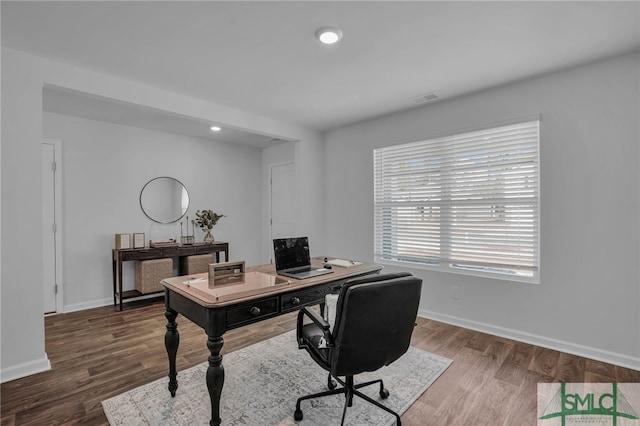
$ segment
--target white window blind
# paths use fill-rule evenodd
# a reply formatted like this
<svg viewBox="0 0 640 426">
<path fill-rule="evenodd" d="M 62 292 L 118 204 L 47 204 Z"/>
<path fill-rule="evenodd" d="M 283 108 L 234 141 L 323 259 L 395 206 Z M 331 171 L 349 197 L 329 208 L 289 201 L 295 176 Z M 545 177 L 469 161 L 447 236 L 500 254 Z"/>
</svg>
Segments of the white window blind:
<svg viewBox="0 0 640 426">
<path fill-rule="evenodd" d="M 405 262 L 454 272 L 488 274 L 505 274 L 511 278 L 537 281 L 539 257 L 539 120 L 526 122 L 374 150 L 374 183 L 375 257 L 377 261 Z"/>
</svg>

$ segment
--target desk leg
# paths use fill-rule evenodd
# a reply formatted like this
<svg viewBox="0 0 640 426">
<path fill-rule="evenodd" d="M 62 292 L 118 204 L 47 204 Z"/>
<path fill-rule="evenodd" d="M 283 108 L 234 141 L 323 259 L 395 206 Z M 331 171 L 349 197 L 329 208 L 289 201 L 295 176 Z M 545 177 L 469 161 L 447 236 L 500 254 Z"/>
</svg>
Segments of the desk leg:
<svg viewBox="0 0 640 426">
<path fill-rule="evenodd" d="M 222 365 L 222 358 L 220 352 L 224 342 L 222 336 L 212 337 L 213 336 L 208 336 L 207 346 L 210 352 L 210 355 L 208 359 L 209 364 L 206 375 L 206 380 L 211 402 L 212 417 L 209 424 L 212 426 L 216 426 L 221 424 L 220 412 L 220 401 L 222 390 L 224 383 L 224 369 Z"/>
<path fill-rule="evenodd" d="M 178 313 L 168 307 L 165 312 L 165 316 L 167 319 L 165 338 L 165 345 L 169 361 L 169 382 L 168 389 L 170 392 L 172 397 L 175 397 L 176 391 L 178 387 L 176 364 L 176 360 L 179 343 L 179 334 L 177 330 L 177 325 L 176 320 Z"/>
</svg>

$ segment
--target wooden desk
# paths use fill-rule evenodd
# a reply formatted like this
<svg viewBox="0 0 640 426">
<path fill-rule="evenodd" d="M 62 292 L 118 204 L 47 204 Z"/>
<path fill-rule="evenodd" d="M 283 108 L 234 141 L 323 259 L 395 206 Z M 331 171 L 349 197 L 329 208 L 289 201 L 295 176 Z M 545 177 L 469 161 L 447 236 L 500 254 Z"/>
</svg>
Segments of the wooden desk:
<svg viewBox="0 0 640 426">
<path fill-rule="evenodd" d="M 123 311 L 123 300 L 129 298 L 141 296 L 142 294 L 135 290 L 123 292 L 122 275 L 122 263 L 125 261 L 144 260 L 166 258 L 181 257 L 199 254 L 215 253 L 215 262 L 220 262 L 220 254 L 222 251 L 225 255 L 225 261 L 229 261 L 229 251 L 227 242 L 216 242 L 210 244 L 206 243 L 200 243 L 189 245 L 183 245 L 175 247 L 148 247 L 137 249 L 113 249 L 112 260 L 114 306 L 119 302 L 119 310 Z M 182 272 L 178 270 L 178 276 Z"/>
<path fill-rule="evenodd" d="M 216 297 L 216 292 L 212 290 L 207 292 L 185 283 L 192 278 L 203 278 L 208 286 L 208 274 L 199 274 L 165 279 L 161 282 L 165 288 L 166 317 L 168 322 L 166 326 L 165 343 L 169 361 L 169 380 L 168 389 L 174 397 L 178 387 L 176 365 L 176 360 L 179 343 L 179 335 L 176 321 L 177 315 L 181 314 L 204 329 L 208 337 L 207 346 L 210 352 L 208 359 L 209 364 L 206 375 L 207 387 L 210 395 L 212 415 L 209 425 L 220 425 L 220 398 L 224 382 L 224 372 L 220 352 L 223 346 L 223 335 L 226 331 L 300 309 L 301 307 L 323 303 L 325 295 L 351 278 L 379 273 L 381 266 L 370 264 L 362 264 L 351 267 L 334 266 L 333 273 L 302 280 L 279 277 L 288 280 L 287 284 L 274 285 L 270 290 L 259 290 L 255 295 L 247 295 L 241 284 L 237 284 L 241 295 L 236 299 L 228 294 Z M 276 277 L 274 264 L 270 264 L 247 268 L 247 272 L 261 272 Z M 311 266 L 322 267 L 322 258 L 313 258 Z"/>
</svg>

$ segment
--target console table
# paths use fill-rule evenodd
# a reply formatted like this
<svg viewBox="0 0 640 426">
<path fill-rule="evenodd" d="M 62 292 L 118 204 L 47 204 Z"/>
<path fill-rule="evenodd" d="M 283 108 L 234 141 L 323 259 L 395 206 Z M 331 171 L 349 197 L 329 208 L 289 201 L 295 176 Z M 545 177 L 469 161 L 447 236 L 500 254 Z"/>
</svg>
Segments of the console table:
<svg viewBox="0 0 640 426">
<path fill-rule="evenodd" d="M 136 290 L 123 291 L 122 262 L 129 261 L 181 257 L 211 253 L 215 254 L 215 261 L 220 263 L 220 252 L 224 253 L 225 257 L 225 261 L 229 262 L 229 251 L 227 242 L 216 242 L 210 243 L 198 243 L 190 245 L 184 245 L 169 247 L 148 247 L 136 249 L 113 249 L 112 261 L 113 279 L 114 307 L 119 300 L 119 310 L 123 311 L 123 300 L 143 295 Z M 178 270 L 178 275 L 182 275 L 182 271 Z"/>
</svg>

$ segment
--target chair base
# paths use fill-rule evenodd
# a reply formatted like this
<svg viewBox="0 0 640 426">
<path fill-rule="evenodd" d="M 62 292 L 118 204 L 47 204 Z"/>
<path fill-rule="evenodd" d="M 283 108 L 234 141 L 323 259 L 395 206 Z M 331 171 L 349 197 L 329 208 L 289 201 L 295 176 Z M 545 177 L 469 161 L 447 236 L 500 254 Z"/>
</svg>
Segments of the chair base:
<svg viewBox="0 0 640 426">
<path fill-rule="evenodd" d="M 300 407 L 301 401 L 310 399 L 314 399 L 326 396 L 340 394 L 345 394 L 346 399 L 341 422 L 341 426 L 344 424 L 347 408 L 352 406 L 353 402 L 353 397 L 357 396 L 374 405 L 395 416 L 397 425 L 401 426 L 401 420 L 399 415 L 395 412 L 359 391 L 356 390 L 373 384 L 380 383 L 380 389 L 379 394 L 382 399 L 386 399 L 389 395 L 389 391 L 385 388 L 382 380 L 376 380 L 356 385 L 354 385 L 353 376 L 346 376 L 344 382 L 337 377 L 334 379 L 341 384 L 341 388 L 335 389 L 335 383 L 331 380 L 332 376 L 329 375 L 327 387 L 328 386 L 330 390 L 302 397 L 297 400 L 296 407 L 294 414 L 294 418 L 297 422 L 303 419 L 303 414 Z"/>
</svg>

